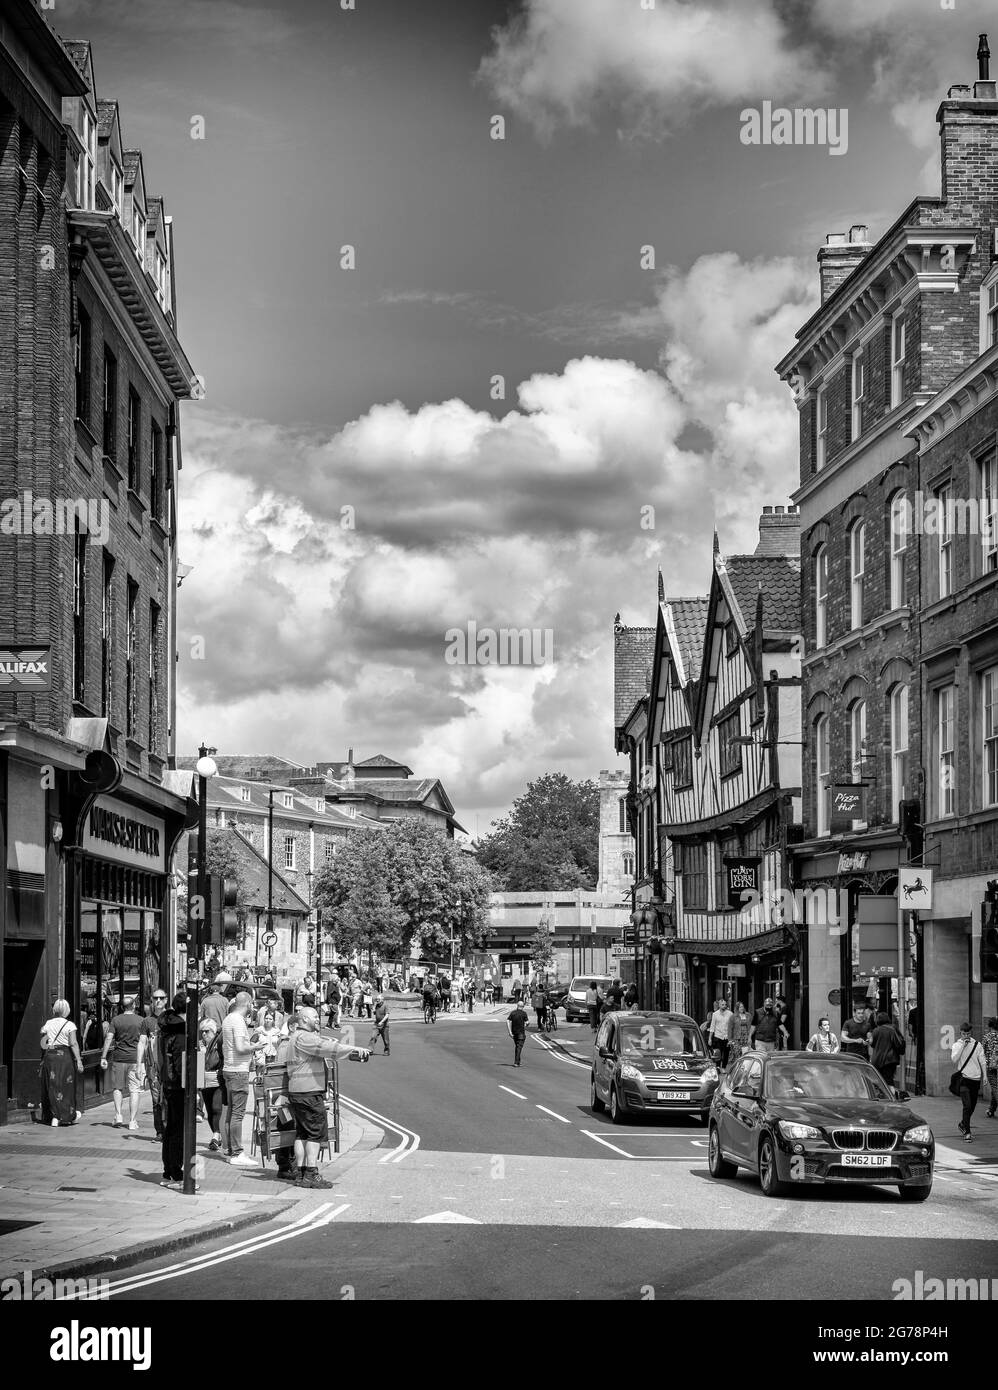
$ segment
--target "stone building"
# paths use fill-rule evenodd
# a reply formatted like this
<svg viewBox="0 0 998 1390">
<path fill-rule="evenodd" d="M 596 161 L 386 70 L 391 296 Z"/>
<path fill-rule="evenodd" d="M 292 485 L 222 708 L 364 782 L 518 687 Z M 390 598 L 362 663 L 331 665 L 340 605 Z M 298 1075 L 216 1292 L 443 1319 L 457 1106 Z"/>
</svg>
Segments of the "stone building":
<svg viewBox="0 0 998 1390">
<path fill-rule="evenodd" d="M 107 1014 L 124 994 L 143 994 L 172 979 L 173 853 L 187 814 L 191 779 L 172 773 L 175 701 L 176 479 L 180 466 L 179 403 L 193 394 L 194 373 L 178 340 L 172 229 L 161 202 L 146 195 L 141 154 L 127 148 L 116 103 L 100 99 L 89 43 L 60 41 L 31 0 L 8 0 L 0 13 L 0 936 L 3 954 L 0 1108 L 37 1099 L 38 1030 L 61 995 L 85 1037 L 88 1014 Z M 80 1102 L 94 1094 L 98 1051 L 87 1050 Z"/>
<path fill-rule="evenodd" d="M 599 774 L 600 815 L 599 864 L 598 890 L 600 894 L 629 901 L 634 882 L 635 858 L 634 838 L 628 825 L 627 804 L 629 773 L 625 768 L 611 770 L 601 770 Z"/>
</svg>

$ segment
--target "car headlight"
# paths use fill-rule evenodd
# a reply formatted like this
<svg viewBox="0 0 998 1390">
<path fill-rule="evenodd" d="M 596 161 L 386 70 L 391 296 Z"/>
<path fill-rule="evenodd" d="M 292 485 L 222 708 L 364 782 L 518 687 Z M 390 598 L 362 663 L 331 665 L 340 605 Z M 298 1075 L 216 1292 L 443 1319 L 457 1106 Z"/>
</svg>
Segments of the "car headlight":
<svg viewBox="0 0 998 1390">
<path fill-rule="evenodd" d="M 639 1082 L 642 1078 L 642 1073 L 638 1068 L 630 1064 L 625 1063 L 620 1068 L 620 1078 Z"/>
<path fill-rule="evenodd" d="M 716 1066 L 711 1065 L 706 1068 L 701 1075 L 701 1080 L 705 1082 L 717 1082 L 719 1074 Z"/>
<path fill-rule="evenodd" d="M 813 1139 L 820 1137 L 820 1131 L 815 1127 L 803 1124 L 785 1121 L 780 1121 L 778 1126 L 781 1134 L 784 1138 L 792 1140 Z"/>
<path fill-rule="evenodd" d="M 920 1144 L 927 1144 L 932 1142 L 933 1136 L 929 1126 L 923 1124 L 912 1127 L 904 1133 L 903 1138 L 905 1142 Z"/>
</svg>

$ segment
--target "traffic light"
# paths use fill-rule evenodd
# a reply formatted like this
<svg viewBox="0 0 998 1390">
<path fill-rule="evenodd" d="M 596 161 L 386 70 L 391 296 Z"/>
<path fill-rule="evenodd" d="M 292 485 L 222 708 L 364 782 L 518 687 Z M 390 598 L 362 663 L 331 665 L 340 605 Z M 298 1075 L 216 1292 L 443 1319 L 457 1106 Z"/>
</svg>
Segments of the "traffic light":
<svg viewBox="0 0 998 1390">
<path fill-rule="evenodd" d="M 924 842 L 920 803 L 917 799 L 899 801 L 898 814 L 899 830 L 901 837 L 908 845 L 909 863 L 921 863 Z"/>
<path fill-rule="evenodd" d="M 982 913 L 982 924 L 980 954 L 981 980 L 984 984 L 998 982 L 998 880 L 992 880 L 987 882 L 987 890 Z"/>
<path fill-rule="evenodd" d="M 236 906 L 238 894 L 238 885 L 236 881 L 217 874 L 209 874 L 208 878 L 207 907 L 207 919 L 209 926 L 208 941 L 217 946 L 223 946 L 226 942 L 238 938 L 239 928 Z"/>
</svg>

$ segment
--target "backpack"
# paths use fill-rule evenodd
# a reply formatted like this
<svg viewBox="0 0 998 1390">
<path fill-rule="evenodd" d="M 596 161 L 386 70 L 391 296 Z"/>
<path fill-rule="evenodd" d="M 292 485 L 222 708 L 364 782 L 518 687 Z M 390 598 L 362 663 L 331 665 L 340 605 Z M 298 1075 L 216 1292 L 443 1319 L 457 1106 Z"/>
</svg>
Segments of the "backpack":
<svg viewBox="0 0 998 1390">
<path fill-rule="evenodd" d="M 213 1035 L 206 1049 L 204 1067 L 206 1077 L 210 1074 L 218 1074 L 221 1070 L 223 1063 L 222 1038 L 220 1030 Z"/>
<path fill-rule="evenodd" d="M 185 1034 L 182 1029 L 168 1032 L 160 1031 L 160 1044 L 162 1049 L 161 1080 L 163 1088 L 168 1090 L 181 1089 L 183 1082 L 183 1065 L 185 1050 Z"/>
</svg>

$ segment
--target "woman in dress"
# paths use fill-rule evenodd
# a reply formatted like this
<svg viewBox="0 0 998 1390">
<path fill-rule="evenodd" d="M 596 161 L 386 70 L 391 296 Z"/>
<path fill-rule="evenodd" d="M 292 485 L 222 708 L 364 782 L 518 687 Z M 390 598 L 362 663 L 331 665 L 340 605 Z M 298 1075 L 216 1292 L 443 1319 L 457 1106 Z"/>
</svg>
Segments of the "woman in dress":
<svg viewBox="0 0 998 1390">
<path fill-rule="evenodd" d="M 818 1028 L 816 1032 L 810 1039 L 806 1045 L 806 1051 L 827 1054 L 839 1053 L 840 1048 L 839 1038 L 830 1029 L 830 1018 L 822 1016 L 819 1020 Z"/>
<path fill-rule="evenodd" d="M 42 1114 L 44 1122 L 54 1127 L 74 1124 L 81 1113 L 76 1110 L 76 1076 L 84 1071 L 78 1043 L 76 1025 L 69 1020 L 70 1004 L 61 998 L 53 1005 L 53 1017 L 44 1024 L 41 1031 L 41 1048 L 43 1056 L 40 1069 Z"/>
<path fill-rule="evenodd" d="M 221 1148 L 221 1118 L 226 1097 L 222 1073 L 223 1057 L 221 1047 L 221 1039 L 216 1021 L 209 1016 L 201 1020 L 199 1027 L 199 1047 L 204 1056 L 204 1085 L 201 1092 L 205 1115 L 212 1133 L 209 1150 L 215 1152 Z"/>
</svg>

